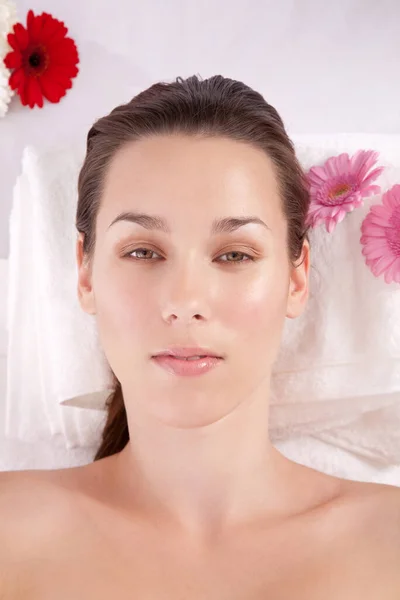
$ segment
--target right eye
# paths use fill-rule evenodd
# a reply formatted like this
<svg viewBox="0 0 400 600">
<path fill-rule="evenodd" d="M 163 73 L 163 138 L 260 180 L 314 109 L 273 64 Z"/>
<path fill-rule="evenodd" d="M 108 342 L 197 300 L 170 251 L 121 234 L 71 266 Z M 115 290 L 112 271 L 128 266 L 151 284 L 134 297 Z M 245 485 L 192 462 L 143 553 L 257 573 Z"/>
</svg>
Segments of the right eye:
<svg viewBox="0 0 400 600">
<path fill-rule="evenodd" d="M 156 252 L 148 248 L 137 248 L 133 250 L 132 250 L 123 256 L 126 257 L 130 257 L 134 259 L 135 260 L 149 260 L 151 259 L 147 256 L 136 257 L 132 256 L 135 252 L 138 253 L 150 253 L 157 254 Z"/>
</svg>

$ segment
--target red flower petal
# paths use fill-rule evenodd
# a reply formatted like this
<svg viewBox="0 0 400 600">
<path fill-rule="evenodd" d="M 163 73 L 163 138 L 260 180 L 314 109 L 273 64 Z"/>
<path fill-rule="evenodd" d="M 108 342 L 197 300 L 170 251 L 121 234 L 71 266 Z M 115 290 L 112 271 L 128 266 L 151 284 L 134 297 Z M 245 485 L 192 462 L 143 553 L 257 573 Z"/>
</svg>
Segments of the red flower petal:
<svg viewBox="0 0 400 600">
<path fill-rule="evenodd" d="M 18 95 L 20 96 L 21 102 L 24 106 L 28 104 L 27 93 L 27 79 L 28 78 L 22 77 L 17 90 Z"/>
<path fill-rule="evenodd" d="M 40 80 L 45 79 L 46 82 L 50 82 L 50 83 L 61 87 L 65 90 L 66 90 L 72 87 L 72 83 L 70 78 L 62 77 L 64 76 L 52 73 L 50 77 L 40 78 L 42 79 Z"/>
<path fill-rule="evenodd" d="M 29 41 L 29 36 L 27 30 L 25 29 L 21 23 L 16 23 L 14 26 L 14 31 L 17 41 L 19 49 L 24 50 L 25 50 L 28 45 Z"/>
<path fill-rule="evenodd" d="M 17 39 L 14 33 L 8 33 L 7 38 L 8 43 L 13 49 L 18 51 L 20 50 L 19 47 Z"/>
<path fill-rule="evenodd" d="M 75 63 L 79 62 L 79 58 L 76 46 L 72 39 L 66 38 L 60 42 L 56 44 L 49 47 L 49 54 L 51 55 L 52 61 L 56 61 L 58 64 L 68 64 Z"/>
<path fill-rule="evenodd" d="M 53 70 L 49 73 L 49 78 L 50 76 L 51 80 L 67 88 L 71 88 L 72 84 L 71 77 L 57 67 L 57 68 Z"/>
<path fill-rule="evenodd" d="M 42 39 L 47 42 L 50 42 L 54 36 L 56 36 L 60 31 L 63 33 L 64 37 L 68 30 L 61 21 L 54 18 L 49 15 L 43 19 Z"/>
<path fill-rule="evenodd" d="M 58 72 L 71 79 L 75 77 L 78 74 L 79 70 L 77 66 L 70 64 L 72 65 L 57 65 L 55 68 Z"/>
<path fill-rule="evenodd" d="M 28 11 L 27 18 L 27 29 L 29 34 L 31 34 L 32 30 L 32 27 L 35 19 L 33 11 L 31 9 Z"/>
<path fill-rule="evenodd" d="M 73 76 L 71 73 L 75 67 L 71 66 L 57 65 L 52 65 L 46 73 L 46 77 L 53 79 L 61 83 L 65 81 L 69 83 Z"/>
<path fill-rule="evenodd" d="M 60 27 L 49 36 L 47 40 L 48 44 L 55 44 L 65 39 L 65 36 L 68 31 L 67 27 L 62 26 L 64 27 Z"/>
<path fill-rule="evenodd" d="M 15 51 L 11 52 L 9 52 L 4 58 L 4 62 L 5 66 L 9 69 L 16 69 L 20 67 L 22 62 L 21 55 L 21 54 Z"/>
<path fill-rule="evenodd" d="M 60 98 L 65 95 L 66 91 L 64 87 L 45 76 L 40 78 L 40 83 L 43 94 L 49 101 L 55 103 L 59 102 Z"/>
<path fill-rule="evenodd" d="M 30 108 L 33 108 L 36 104 L 40 107 L 44 106 L 43 105 L 43 97 L 41 88 L 36 77 L 29 77 L 27 85 L 27 95 Z"/>
<path fill-rule="evenodd" d="M 43 21 L 41 17 L 42 16 L 34 16 L 33 20 L 31 23 L 31 27 L 29 31 L 30 37 L 33 42 L 36 42 L 40 40 L 42 31 Z"/>
<path fill-rule="evenodd" d="M 12 72 L 9 79 L 9 84 L 11 88 L 11 89 L 15 90 L 19 87 L 20 83 L 24 81 L 25 78 L 24 73 L 22 68 L 21 68 Z"/>
</svg>

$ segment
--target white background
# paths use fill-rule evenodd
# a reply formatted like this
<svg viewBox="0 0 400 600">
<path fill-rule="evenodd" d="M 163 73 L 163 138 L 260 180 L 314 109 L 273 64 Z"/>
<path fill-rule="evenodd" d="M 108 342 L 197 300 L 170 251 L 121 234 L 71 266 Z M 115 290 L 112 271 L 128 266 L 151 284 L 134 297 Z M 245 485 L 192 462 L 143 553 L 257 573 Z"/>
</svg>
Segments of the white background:
<svg viewBox="0 0 400 600">
<path fill-rule="evenodd" d="M 142 89 L 159 80 L 168 80 L 197 73 L 204 77 L 219 74 L 241 80 L 261 92 L 281 115 L 290 133 L 370 132 L 375 133 L 400 133 L 400 1 L 393 0 L 338 0 L 331 2 L 320 0 L 124 0 L 17 0 L 18 16 L 24 23 L 30 7 L 37 13 L 45 11 L 64 21 L 77 45 L 80 56 L 80 71 L 71 88 L 59 104 L 44 103 L 44 109 L 23 107 L 15 96 L 7 114 L 0 122 L 0 257 L 7 257 L 9 244 L 8 220 L 12 201 L 12 187 L 19 171 L 22 149 L 27 144 L 46 146 L 73 137 L 83 138 L 92 122 Z"/>
</svg>

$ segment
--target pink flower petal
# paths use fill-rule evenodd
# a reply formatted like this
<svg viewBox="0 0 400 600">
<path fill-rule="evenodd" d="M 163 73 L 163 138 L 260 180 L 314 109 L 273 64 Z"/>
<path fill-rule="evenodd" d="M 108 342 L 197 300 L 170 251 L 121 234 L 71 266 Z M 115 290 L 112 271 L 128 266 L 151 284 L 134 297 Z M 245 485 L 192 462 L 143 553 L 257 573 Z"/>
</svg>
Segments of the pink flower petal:
<svg viewBox="0 0 400 600">
<path fill-rule="evenodd" d="M 359 180 L 363 179 L 367 173 L 377 161 L 379 155 L 377 152 L 370 150 L 368 151 L 364 150 L 360 150 L 352 157 L 352 170 L 353 172 Z"/>
<path fill-rule="evenodd" d="M 384 233 L 384 229 L 382 227 L 371 222 L 371 212 L 369 212 L 367 216 L 364 219 L 361 225 L 360 229 L 363 234 L 367 235 L 376 236 L 380 236 Z"/>
<path fill-rule="evenodd" d="M 331 216 L 334 217 L 336 217 L 342 211 L 342 207 L 341 205 L 337 205 L 335 206 L 334 206 L 331 212 Z M 345 210 L 344 212 L 346 212 Z"/>
<path fill-rule="evenodd" d="M 382 217 L 387 218 L 389 212 L 387 209 L 387 208 L 380 204 L 376 204 L 372 206 L 371 205 L 371 210 L 372 214 L 378 215 Z"/>
<path fill-rule="evenodd" d="M 342 155 L 339 155 L 339 157 L 329 157 L 324 166 L 328 174 L 331 178 L 335 178 L 339 176 L 341 172 L 338 169 L 338 158 Z"/>
<path fill-rule="evenodd" d="M 387 257 L 388 253 L 388 249 L 386 246 L 386 251 L 380 247 L 368 247 L 367 250 L 367 255 L 369 260 L 383 259 Z M 394 259 L 393 255 L 390 255 L 392 261 Z"/>
<path fill-rule="evenodd" d="M 338 170 L 340 173 L 344 173 L 350 170 L 351 166 L 351 161 L 348 154 L 346 153 L 341 153 L 337 158 L 337 166 Z"/>
<path fill-rule="evenodd" d="M 398 283 L 400 283 L 400 258 L 397 258 L 395 262 L 392 266 L 391 268 L 393 275 L 393 280 L 397 282 Z"/>
<path fill-rule="evenodd" d="M 370 210 L 369 216 L 369 220 L 372 225 L 376 225 L 384 228 L 389 226 L 388 219 L 388 215 L 384 213 L 383 214 L 372 210 L 374 207 L 371 207 L 371 212 Z M 382 207 L 377 207 L 375 208 L 384 208 Z"/>
<path fill-rule="evenodd" d="M 381 190 L 380 186 L 372 185 L 362 190 L 362 196 L 365 197 L 370 197 L 368 196 L 379 194 Z"/>
<path fill-rule="evenodd" d="M 391 266 L 394 261 L 395 260 L 393 256 L 388 257 L 384 256 L 386 257 L 383 257 L 374 264 L 374 274 L 378 277 L 383 273 Z"/>
<path fill-rule="evenodd" d="M 333 232 L 336 226 L 336 220 L 333 218 L 329 218 L 327 222 L 327 230 L 330 234 L 331 233 Z"/>
<path fill-rule="evenodd" d="M 400 184 L 396 184 L 389 190 L 383 195 L 382 200 L 384 205 L 389 209 L 393 209 L 400 205 Z"/>
<path fill-rule="evenodd" d="M 373 238 L 366 236 L 362 236 L 360 240 L 361 245 L 363 246 L 362 251 L 366 255 L 367 255 L 371 248 L 375 248 L 377 246 L 382 245 L 385 249 L 387 245 L 387 241 L 386 238 Z"/>
<path fill-rule="evenodd" d="M 314 182 L 315 180 L 316 185 L 319 185 L 321 181 L 325 181 L 330 178 L 329 177 L 324 168 L 319 166 L 315 166 L 310 169 L 307 175 L 308 178 L 310 182 Z"/>
<path fill-rule="evenodd" d="M 337 223 L 339 223 L 343 221 L 347 213 L 347 211 L 345 210 L 341 210 L 337 218 Z"/>
<path fill-rule="evenodd" d="M 373 181 L 379 177 L 384 170 L 384 167 L 378 167 L 372 171 L 368 175 L 367 177 L 364 177 L 361 183 L 362 187 L 367 187 Z M 378 185 L 379 189 L 381 188 Z"/>
<path fill-rule="evenodd" d="M 393 281 L 399 281 L 400 279 L 400 273 L 398 269 L 397 261 L 395 259 L 390 266 L 389 266 L 385 272 L 385 281 L 386 283 L 390 283 Z"/>
</svg>

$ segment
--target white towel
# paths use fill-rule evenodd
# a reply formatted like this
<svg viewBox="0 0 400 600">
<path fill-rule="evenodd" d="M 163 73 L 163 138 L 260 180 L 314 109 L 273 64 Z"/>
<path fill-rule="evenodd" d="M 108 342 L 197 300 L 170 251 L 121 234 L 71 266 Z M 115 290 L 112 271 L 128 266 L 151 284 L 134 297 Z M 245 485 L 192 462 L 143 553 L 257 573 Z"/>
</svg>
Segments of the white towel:
<svg viewBox="0 0 400 600">
<path fill-rule="evenodd" d="M 299 435 L 313 435 L 383 464 L 400 463 L 400 441 L 399 436 L 400 406 L 400 286 L 375 278 L 365 264 L 361 253 L 359 226 L 370 205 L 381 200 L 375 197 L 365 199 L 364 206 L 347 215 L 331 235 L 321 227 L 311 232 L 312 253 L 311 294 L 305 313 L 296 320 L 286 320 L 281 351 L 274 367 L 271 393 L 270 428 L 272 441 L 284 440 Z M 53 381 L 40 394 L 35 387 L 27 388 L 22 381 L 21 373 L 31 374 L 32 361 L 29 352 L 19 358 L 17 352 L 9 353 L 9 391 L 7 398 L 9 413 L 9 430 L 24 440 L 34 419 L 38 395 L 54 434 L 61 434 L 69 445 L 92 445 L 99 439 L 100 413 L 76 407 L 104 408 L 110 373 L 97 341 L 95 323 L 78 305 L 76 293 L 75 231 L 76 181 L 83 156 L 82 148 L 55 149 L 39 156 L 31 147 L 25 151 L 22 181 L 29 185 L 22 196 L 33 204 L 35 215 L 35 254 L 25 245 L 25 273 L 33 261 L 40 266 L 37 297 L 41 294 L 38 316 L 45 348 L 41 350 L 40 356 L 44 356 L 42 382 Z M 299 158 L 305 169 L 343 151 L 352 153 L 361 148 L 378 150 L 381 154 L 380 163 L 388 167 L 380 179 L 383 191 L 400 180 L 400 136 L 345 136 L 294 136 Z M 10 304 L 15 304 L 15 311 L 10 310 L 10 351 L 21 337 L 30 335 L 19 326 L 18 314 L 28 310 L 24 284 L 14 273 L 10 283 Z M 21 239 L 11 239 L 10 272 L 21 262 Z M 14 229 L 19 216 L 14 211 Z M 16 193 L 14 209 L 19 205 Z M 88 366 L 94 369 L 87 377 Z"/>
<path fill-rule="evenodd" d="M 25 178 L 20 177 L 15 184 L 12 210 L 10 220 L 10 251 L 8 259 L 8 293 L 7 316 L 8 341 L 7 350 L 7 379 L 5 417 L 6 428 L 5 432 L 6 436 L 28 441 L 37 441 L 41 436 L 48 437 L 51 430 L 51 422 L 47 415 L 41 395 L 41 383 L 37 361 L 34 298 L 35 280 L 31 262 L 32 236 L 32 206 Z"/>
<path fill-rule="evenodd" d="M 8 332 L 8 358 L 6 404 L 6 436 L 29 441 L 43 440 L 51 436 L 58 442 L 67 446 L 94 445 L 99 438 L 100 429 L 106 415 L 99 410 L 91 414 L 89 420 L 86 410 L 61 406 L 63 400 L 93 394 L 104 403 L 112 388 L 112 374 L 98 341 L 95 320 L 80 308 L 77 296 L 77 270 L 75 254 L 76 232 L 74 223 L 76 206 L 76 177 L 82 157 L 77 148 L 63 149 L 55 153 L 49 152 L 39 156 L 34 149 L 27 147 L 23 156 L 23 171 L 14 189 L 14 201 L 10 221 Z"/>
</svg>

